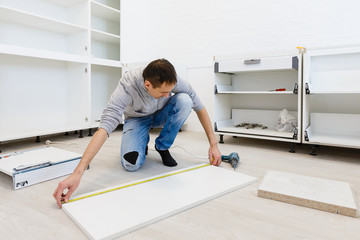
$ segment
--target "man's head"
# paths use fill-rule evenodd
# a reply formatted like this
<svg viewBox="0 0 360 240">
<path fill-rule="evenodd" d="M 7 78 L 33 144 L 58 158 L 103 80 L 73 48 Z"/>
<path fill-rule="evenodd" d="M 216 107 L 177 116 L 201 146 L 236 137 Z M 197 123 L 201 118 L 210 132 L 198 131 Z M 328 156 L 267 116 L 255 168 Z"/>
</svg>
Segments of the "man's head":
<svg viewBox="0 0 360 240">
<path fill-rule="evenodd" d="M 153 61 L 144 69 L 143 74 L 144 81 L 145 87 L 151 96 L 157 99 L 161 97 L 168 97 L 171 91 L 177 82 L 177 78 L 175 69 L 171 63 L 165 59 L 159 59 Z"/>
</svg>

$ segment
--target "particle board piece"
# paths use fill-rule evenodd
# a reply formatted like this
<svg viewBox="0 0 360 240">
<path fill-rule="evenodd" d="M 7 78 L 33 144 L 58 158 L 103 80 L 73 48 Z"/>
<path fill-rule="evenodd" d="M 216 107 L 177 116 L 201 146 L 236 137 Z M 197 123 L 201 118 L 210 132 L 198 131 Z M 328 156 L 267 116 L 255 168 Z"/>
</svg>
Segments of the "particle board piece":
<svg viewBox="0 0 360 240">
<path fill-rule="evenodd" d="M 258 196 L 261 197 L 312 208 L 321 210 L 333 213 L 337 213 L 346 216 L 357 217 L 357 208 L 352 190 L 349 183 L 338 181 L 318 178 L 299 175 L 282 172 L 273 171 L 269 171 L 264 178 L 258 188 Z"/>
<path fill-rule="evenodd" d="M 126 184 L 123 186 L 132 185 L 128 187 L 63 204 L 62 208 L 75 223 L 92 239 L 112 239 L 173 215 L 220 196 L 255 182 L 256 178 L 233 171 L 213 166 L 207 166 L 184 172 L 180 171 L 193 168 L 192 167 L 172 172 Z M 178 172 L 180 173 L 160 178 L 162 176 Z M 135 185 L 138 181 L 143 183 Z M 97 192 L 107 191 L 106 189 Z M 88 195 L 95 194 L 90 192 Z"/>
</svg>

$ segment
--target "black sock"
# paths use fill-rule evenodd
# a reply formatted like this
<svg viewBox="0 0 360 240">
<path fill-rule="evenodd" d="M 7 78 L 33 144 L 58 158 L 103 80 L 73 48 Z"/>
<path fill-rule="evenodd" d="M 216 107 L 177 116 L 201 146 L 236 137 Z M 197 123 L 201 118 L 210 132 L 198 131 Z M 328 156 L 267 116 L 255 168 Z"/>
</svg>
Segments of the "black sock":
<svg viewBox="0 0 360 240">
<path fill-rule="evenodd" d="M 156 151 L 160 154 L 164 165 L 167 166 L 172 167 L 177 165 L 177 162 L 173 159 L 168 150 L 158 150 L 155 145 L 155 147 Z"/>
</svg>

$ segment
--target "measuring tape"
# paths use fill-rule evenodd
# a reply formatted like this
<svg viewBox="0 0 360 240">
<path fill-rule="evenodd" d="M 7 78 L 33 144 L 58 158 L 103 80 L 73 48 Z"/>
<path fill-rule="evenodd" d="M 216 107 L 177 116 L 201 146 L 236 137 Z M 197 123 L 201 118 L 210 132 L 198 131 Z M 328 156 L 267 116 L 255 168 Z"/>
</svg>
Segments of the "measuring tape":
<svg viewBox="0 0 360 240">
<path fill-rule="evenodd" d="M 67 202 L 68 203 L 88 198 L 106 193 L 133 186 L 148 182 L 171 176 L 186 172 L 197 169 L 205 167 L 211 165 L 209 164 L 206 164 L 202 165 L 187 169 L 172 173 L 167 174 L 149 179 L 137 182 L 122 186 L 106 190 L 91 194 L 76 198 L 72 199 Z M 62 204 L 66 204 L 66 202 L 62 202 Z"/>
</svg>

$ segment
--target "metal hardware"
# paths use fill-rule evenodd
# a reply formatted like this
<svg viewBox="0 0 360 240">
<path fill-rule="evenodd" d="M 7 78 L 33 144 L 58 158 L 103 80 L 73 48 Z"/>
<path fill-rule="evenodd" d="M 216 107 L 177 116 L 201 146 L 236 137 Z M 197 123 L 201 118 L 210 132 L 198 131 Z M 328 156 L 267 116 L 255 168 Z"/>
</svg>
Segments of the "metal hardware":
<svg viewBox="0 0 360 240">
<path fill-rule="evenodd" d="M 305 141 L 309 141 L 308 134 L 306 130 L 305 132 L 305 136 L 304 134 Z"/>
<path fill-rule="evenodd" d="M 295 83 L 293 92 L 294 94 L 298 94 L 298 85 L 299 84 Z"/>
<path fill-rule="evenodd" d="M 37 168 L 48 166 L 50 166 L 52 164 L 49 160 L 48 162 L 40 163 L 41 164 L 29 165 L 21 165 L 13 169 L 13 170 L 17 172 L 20 171 L 28 170 L 32 169 Z"/>
<path fill-rule="evenodd" d="M 214 85 L 214 94 L 217 94 L 218 92 L 217 85 Z"/>
<path fill-rule="evenodd" d="M 261 63 L 261 59 L 247 59 L 249 60 L 244 60 L 244 64 L 248 65 L 253 64 L 260 64 Z"/>
<path fill-rule="evenodd" d="M 16 187 L 18 187 L 20 185 L 22 187 L 23 187 L 28 184 L 28 181 L 27 180 L 22 182 L 16 183 Z"/>
<path fill-rule="evenodd" d="M 298 129 L 295 129 L 294 132 L 293 139 L 297 140 L 298 136 Z"/>
<path fill-rule="evenodd" d="M 310 90 L 307 82 L 305 85 L 306 94 L 310 94 Z"/>
</svg>

